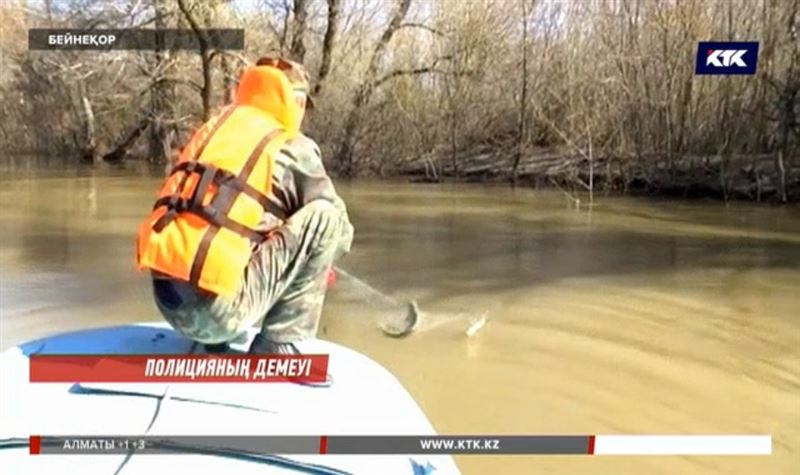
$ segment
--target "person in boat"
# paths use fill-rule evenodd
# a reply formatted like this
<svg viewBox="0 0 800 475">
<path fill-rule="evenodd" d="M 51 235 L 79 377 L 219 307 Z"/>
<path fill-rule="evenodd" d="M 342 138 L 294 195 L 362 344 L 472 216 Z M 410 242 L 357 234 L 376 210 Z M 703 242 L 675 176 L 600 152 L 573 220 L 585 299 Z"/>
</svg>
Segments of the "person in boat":
<svg viewBox="0 0 800 475">
<path fill-rule="evenodd" d="M 180 333 L 203 344 L 211 351 L 223 351 L 228 344 L 263 319 L 260 330 L 249 349 L 252 354 L 299 354 L 295 342 L 316 336 L 333 262 L 350 251 L 353 230 L 344 201 L 339 197 L 324 167 L 318 145 L 300 131 L 307 109 L 312 107 L 308 73 L 302 65 L 285 59 L 265 57 L 242 73 L 233 103 L 202 125 L 183 149 L 160 192 L 152 212 L 139 227 L 137 243 L 137 268 L 151 271 L 156 305 L 167 321 Z"/>
</svg>

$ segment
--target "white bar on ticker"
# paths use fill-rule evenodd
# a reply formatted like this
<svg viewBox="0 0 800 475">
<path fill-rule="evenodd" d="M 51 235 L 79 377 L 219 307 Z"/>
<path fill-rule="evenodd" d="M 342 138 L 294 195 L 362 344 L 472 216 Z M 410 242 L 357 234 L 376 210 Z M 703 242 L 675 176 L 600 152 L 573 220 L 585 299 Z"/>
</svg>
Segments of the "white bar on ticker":
<svg viewBox="0 0 800 475">
<path fill-rule="evenodd" d="M 594 455 L 770 455 L 772 451 L 772 440 L 771 435 L 595 435 Z"/>
</svg>

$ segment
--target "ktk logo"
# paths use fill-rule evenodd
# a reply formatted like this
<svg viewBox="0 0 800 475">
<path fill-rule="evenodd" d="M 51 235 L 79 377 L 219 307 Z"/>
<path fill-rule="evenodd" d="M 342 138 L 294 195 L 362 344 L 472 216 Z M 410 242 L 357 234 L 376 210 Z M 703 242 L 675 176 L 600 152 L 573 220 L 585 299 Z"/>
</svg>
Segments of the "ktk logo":
<svg viewBox="0 0 800 475">
<path fill-rule="evenodd" d="M 696 75 L 728 75 L 732 74 L 747 75 L 755 75 L 758 51 L 758 42 L 699 42 L 696 61 Z"/>
<path fill-rule="evenodd" d="M 716 67 L 730 66 L 734 65 L 742 67 L 747 67 L 746 63 L 744 62 L 743 57 L 747 52 L 747 50 L 725 50 L 719 49 L 717 50 L 709 49 L 706 65 L 712 65 Z"/>
</svg>

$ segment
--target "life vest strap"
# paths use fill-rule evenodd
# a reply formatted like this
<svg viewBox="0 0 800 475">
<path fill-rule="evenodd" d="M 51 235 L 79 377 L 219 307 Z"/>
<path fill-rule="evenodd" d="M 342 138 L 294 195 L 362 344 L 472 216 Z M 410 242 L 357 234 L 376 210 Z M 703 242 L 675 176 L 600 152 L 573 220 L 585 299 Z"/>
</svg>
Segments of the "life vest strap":
<svg viewBox="0 0 800 475">
<path fill-rule="evenodd" d="M 197 249 L 190 271 L 189 282 L 199 286 L 204 266 L 212 243 L 217 234 L 222 227 L 213 224 L 204 234 Z M 248 158 L 237 177 L 241 181 L 246 184 L 258 161 L 268 144 L 286 131 L 279 129 L 275 129 L 262 137 Z M 215 208 L 220 210 L 221 214 L 227 218 L 240 192 L 232 186 L 224 186 L 219 188 L 211 203 Z M 260 234 L 259 239 L 264 239 Z"/>
<path fill-rule="evenodd" d="M 280 219 L 286 219 L 285 212 L 276 205 L 265 195 L 250 185 L 240 177 L 228 171 L 211 165 L 193 161 L 186 161 L 174 166 L 171 175 L 181 172 L 185 173 L 175 194 L 160 198 L 155 202 L 154 210 L 162 206 L 167 206 L 167 212 L 154 223 L 153 228 L 156 232 L 160 232 L 181 213 L 188 212 L 199 216 L 212 224 L 230 229 L 257 242 L 263 241 L 263 236 L 258 232 L 231 219 L 214 206 L 219 196 L 224 195 L 223 190 L 230 189 L 236 193 L 243 193 L 258 202 L 264 210 Z M 192 173 L 200 174 L 200 180 L 192 192 L 192 196 L 188 199 L 182 197 L 182 192 L 188 177 Z M 217 194 L 210 205 L 204 205 L 203 201 L 212 182 L 218 186 Z"/>
<path fill-rule="evenodd" d="M 256 230 L 248 227 L 230 218 L 224 214 L 218 209 L 212 205 L 208 205 L 192 208 L 189 200 L 183 199 L 178 199 L 174 206 L 153 225 L 153 229 L 159 233 L 171 220 L 171 216 L 184 212 L 188 212 L 202 218 L 206 221 L 216 226 L 229 229 L 256 242 L 260 242 L 264 240 L 264 235 Z M 167 201 L 171 201 L 175 197 L 168 197 Z"/>
</svg>

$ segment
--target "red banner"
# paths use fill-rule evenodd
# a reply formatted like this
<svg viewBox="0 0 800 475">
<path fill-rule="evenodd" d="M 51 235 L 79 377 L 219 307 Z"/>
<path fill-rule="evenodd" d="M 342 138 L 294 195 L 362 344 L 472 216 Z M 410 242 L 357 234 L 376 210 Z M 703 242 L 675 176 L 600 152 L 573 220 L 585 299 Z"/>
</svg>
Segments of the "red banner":
<svg viewBox="0 0 800 475">
<path fill-rule="evenodd" d="M 260 356 L 240 355 L 32 355 L 30 359 L 29 382 L 59 382 L 64 383 L 87 382 L 158 382 L 162 383 L 221 382 L 290 382 L 305 383 L 326 382 L 329 355 L 264 355 Z"/>
</svg>

